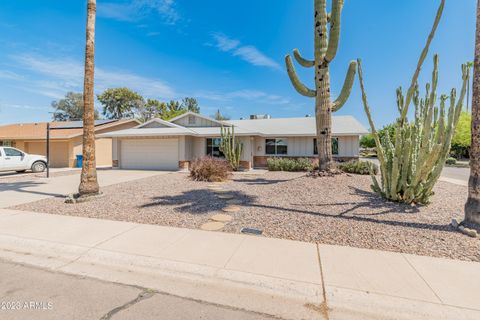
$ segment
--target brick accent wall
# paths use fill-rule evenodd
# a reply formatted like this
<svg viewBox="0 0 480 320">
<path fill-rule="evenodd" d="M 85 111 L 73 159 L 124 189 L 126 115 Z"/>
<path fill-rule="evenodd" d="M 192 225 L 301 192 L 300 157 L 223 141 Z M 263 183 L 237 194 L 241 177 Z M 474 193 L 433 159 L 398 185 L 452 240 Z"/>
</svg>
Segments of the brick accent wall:
<svg viewBox="0 0 480 320">
<path fill-rule="evenodd" d="M 241 169 L 246 170 L 251 170 L 252 168 L 251 162 L 249 161 L 240 161 L 240 165 Z"/>
<path fill-rule="evenodd" d="M 190 165 L 190 161 L 179 161 L 179 165 L 178 165 L 180 170 L 188 170 Z"/>
</svg>

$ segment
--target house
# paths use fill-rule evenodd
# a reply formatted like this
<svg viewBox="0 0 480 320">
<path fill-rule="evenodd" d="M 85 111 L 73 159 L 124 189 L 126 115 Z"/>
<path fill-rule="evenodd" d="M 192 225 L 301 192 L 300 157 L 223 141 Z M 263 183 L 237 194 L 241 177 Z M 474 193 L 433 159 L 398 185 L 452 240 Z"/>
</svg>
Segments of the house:
<svg viewBox="0 0 480 320">
<path fill-rule="evenodd" d="M 76 164 L 76 155 L 82 155 L 82 146 L 83 124 L 80 120 L 71 122 L 50 122 L 50 167 L 74 167 Z M 0 146 L 12 146 L 31 154 L 46 155 L 46 146 L 47 122 L 41 122 L 37 123 L 27 123 L 13 124 L 0 126 Z M 95 131 L 97 135 L 99 134 L 131 128 L 140 125 L 137 120 L 127 119 L 129 120 L 99 120 L 95 121 Z M 112 166 L 112 145 L 111 138 L 96 138 L 96 161 L 98 166 Z"/>
<path fill-rule="evenodd" d="M 220 130 L 222 126 L 233 126 L 237 138 L 243 145 L 243 152 L 241 156 L 241 165 L 245 170 L 254 167 L 265 167 L 268 157 L 310 158 L 316 160 L 316 130 L 315 119 L 310 117 L 273 119 L 269 118 L 244 120 L 218 121 L 192 112 L 188 112 L 169 121 L 154 119 L 134 128 L 106 133 L 99 136 L 112 138 L 113 165 L 125 169 L 139 169 L 166 170 L 187 169 L 192 160 L 207 155 L 218 157 L 222 156 L 220 149 Z M 358 158 L 359 154 L 359 136 L 369 133 L 353 116 L 334 116 L 333 121 L 333 154 L 339 160 Z"/>
</svg>

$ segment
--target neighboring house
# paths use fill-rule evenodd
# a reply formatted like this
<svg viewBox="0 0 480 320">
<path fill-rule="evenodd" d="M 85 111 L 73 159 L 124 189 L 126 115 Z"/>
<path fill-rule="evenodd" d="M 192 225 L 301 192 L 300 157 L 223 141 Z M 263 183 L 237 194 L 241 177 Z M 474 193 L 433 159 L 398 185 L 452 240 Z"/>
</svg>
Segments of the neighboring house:
<svg viewBox="0 0 480 320">
<path fill-rule="evenodd" d="M 82 146 L 83 124 L 81 121 L 75 122 L 50 122 L 50 167 L 74 167 L 76 164 L 76 155 L 82 155 Z M 32 154 L 46 155 L 46 146 L 47 124 L 45 121 L 40 123 L 29 123 L 13 124 L 0 126 L 0 146 L 11 146 Z M 131 128 L 139 125 L 137 120 L 127 119 L 129 120 L 97 120 L 95 123 L 95 131 L 97 135 L 103 133 Z M 112 143 L 110 138 L 96 138 L 96 162 L 98 166 L 112 166 Z"/>
<path fill-rule="evenodd" d="M 139 169 L 166 170 L 187 169 L 192 160 L 207 155 L 221 158 L 220 145 L 220 127 L 225 126 L 234 126 L 236 136 L 243 145 L 243 152 L 241 158 L 241 165 L 245 170 L 254 167 L 265 167 L 268 157 L 311 158 L 314 162 L 316 158 L 316 132 L 315 119 L 310 117 L 273 119 L 218 121 L 198 114 L 189 112 L 169 121 L 154 119 L 134 128 L 102 134 L 101 137 L 108 137 L 113 139 L 112 156 L 114 166 L 126 169 Z M 369 133 L 353 116 L 333 116 L 333 154 L 339 160 L 358 158 L 359 154 L 359 136 Z"/>
</svg>

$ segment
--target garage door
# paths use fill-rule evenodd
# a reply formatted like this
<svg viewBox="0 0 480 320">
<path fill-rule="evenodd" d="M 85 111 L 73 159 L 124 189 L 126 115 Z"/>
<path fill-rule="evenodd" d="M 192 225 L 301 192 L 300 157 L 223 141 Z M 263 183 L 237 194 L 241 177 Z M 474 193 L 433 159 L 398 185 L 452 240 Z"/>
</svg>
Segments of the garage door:
<svg viewBox="0 0 480 320">
<path fill-rule="evenodd" d="M 163 170 L 178 170 L 178 139 L 148 139 L 142 140 L 133 139 L 131 140 L 122 140 L 121 145 L 121 168 L 126 169 Z"/>
</svg>

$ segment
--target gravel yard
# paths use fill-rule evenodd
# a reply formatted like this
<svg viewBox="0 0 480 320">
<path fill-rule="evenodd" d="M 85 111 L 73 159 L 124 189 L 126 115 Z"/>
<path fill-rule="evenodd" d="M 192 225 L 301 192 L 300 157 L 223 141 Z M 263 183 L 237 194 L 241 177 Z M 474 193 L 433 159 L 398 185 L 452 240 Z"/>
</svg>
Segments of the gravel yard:
<svg viewBox="0 0 480 320">
<path fill-rule="evenodd" d="M 370 190 L 370 176 L 344 175 L 322 178 L 313 178 L 300 173 L 269 172 L 262 175 L 239 174 L 234 176 L 234 180 L 219 185 L 242 202 L 240 212 L 229 213 L 234 218 L 222 231 L 238 233 L 242 227 L 263 229 L 264 236 L 393 251 L 466 260 L 480 261 L 480 239 L 473 239 L 454 231 L 448 224 L 454 216 L 462 217 L 468 188 L 443 182 L 437 184 L 431 205 L 424 207 L 408 206 L 384 201 Z M 212 183 L 192 182 L 185 173 L 173 173 L 167 175 L 157 176 L 111 186 L 102 189 L 106 196 L 90 202 L 72 205 L 63 203 L 63 199 L 53 198 L 15 207 L 15 209 L 146 223 L 179 227 L 196 228 L 207 222 L 211 216 L 219 213 L 228 204 L 207 187 Z"/>
</svg>

